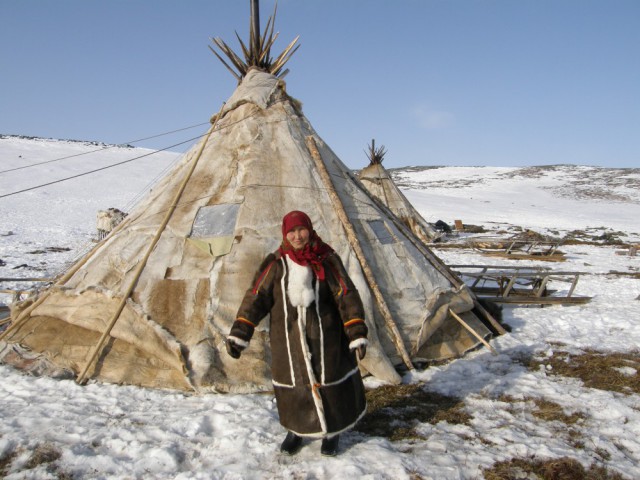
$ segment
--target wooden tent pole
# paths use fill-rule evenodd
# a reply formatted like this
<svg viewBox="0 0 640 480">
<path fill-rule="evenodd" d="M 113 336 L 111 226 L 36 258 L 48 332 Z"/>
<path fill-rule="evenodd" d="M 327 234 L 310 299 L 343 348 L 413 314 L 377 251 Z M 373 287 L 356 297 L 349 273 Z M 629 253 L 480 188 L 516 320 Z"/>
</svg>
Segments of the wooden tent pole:
<svg viewBox="0 0 640 480">
<path fill-rule="evenodd" d="M 487 347 L 494 355 L 498 355 L 498 353 L 487 341 L 474 331 L 472 327 L 471 327 L 457 314 L 451 309 L 449 309 L 449 313 L 465 328 L 475 337 Z"/>
<path fill-rule="evenodd" d="M 374 276 L 369 266 L 356 234 L 353 226 L 347 216 L 344 206 L 335 189 L 325 165 L 319 152 L 313 136 L 307 136 L 306 141 L 307 147 L 318 168 L 321 178 L 326 187 L 331 198 L 336 206 L 338 215 L 344 227 L 349 241 L 357 257 L 365 275 L 367 282 L 373 294 L 386 325 L 391 332 L 391 336 L 397 350 L 406 366 L 411 370 L 415 369 L 408 354 L 399 332 L 392 318 L 391 313 L 377 284 Z"/>
<path fill-rule="evenodd" d="M 259 6 L 259 0 L 251 0 L 250 7 L 251 14 L 250 37 L 250 52 L 254 54 L 257 57 L 259 54 L 260 48 L 259 41 L 261 33 L 260 29 Z"/>
<path fill-rule="evenodd" d="M 86 365 L 76 380 L 77 384 L 82 384 L 86 383 L 86 377 L 89 370 L 102 350 L 106 339 L 110 334 L 113 328 L 124 308 L 129 297 L 133 291 L 151 254 L 165 229 L 171 217 L 178 205 L 180 199 L 195 169 L 209 139 L 216 126 L 217 122 L 221 115 L 224 103 L 214 122 L 207 133 L 195 158 L 193 163 L 174 198 L 170 207 L 166 213 L 164 218 L 144 256 L 137 268 L 129 286 L 122 298 L 115 312 L 112 316 L 106 328 L 95 347 Z"/>
</svg>

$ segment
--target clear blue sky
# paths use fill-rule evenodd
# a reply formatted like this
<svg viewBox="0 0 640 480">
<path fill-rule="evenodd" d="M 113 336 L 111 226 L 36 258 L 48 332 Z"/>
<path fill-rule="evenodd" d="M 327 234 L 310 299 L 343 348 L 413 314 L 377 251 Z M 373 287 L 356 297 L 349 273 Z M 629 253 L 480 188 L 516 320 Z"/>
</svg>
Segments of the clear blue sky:
<svg viewBox="0 0 640 480">
<path fill-rule="evenodd" d="M 568 163 L 617 167 L 640 167 L 640 0 L 279 0 L 276 26 L 278 51 L 299 34 L 301 47 L 288 63 L 287 91 L 303 103 L 303 110 L 313 127 L 349 167 L 358 168 L 368 164 L 364 151 L 372 138 L 387 147 L 386 168 L 413 165 L 471 165 L 514 166 Z M 250 0 L 0 0 L 0 133 L 121 143 L 208 121 L 235 89 L 236 81 L 208 49 L 211 37 L 219 36 L 239 52 L 234 30 L 247 40 Z M 161 148 L 199 134 L 205 127 L 135 145 Z M 273 0 L 261 1 L 262 27 L 273 10 Z"/>
</svg>

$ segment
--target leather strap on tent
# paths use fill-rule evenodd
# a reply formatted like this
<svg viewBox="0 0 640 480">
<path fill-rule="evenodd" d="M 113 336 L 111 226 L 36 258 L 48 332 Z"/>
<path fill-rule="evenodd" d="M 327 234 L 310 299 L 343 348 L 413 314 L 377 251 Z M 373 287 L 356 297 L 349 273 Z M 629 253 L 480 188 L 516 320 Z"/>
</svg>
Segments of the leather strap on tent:
<svg viewBox="0 0 640 480">
<path fill-rule="evenodd" d="M 173 201 L 164 218 L 143 258 L 138 266 L 133 278 L 127 290 L 123 296 L 116 311 L 112 316 L 110 321 L 94 349 L 90 358 L 85 367 L 76 380 L 77 384 L 82 384 L 86 383 L 86 377 L 89 370 L 102 350 L 106 339 L 109 335 L 123 310 L 128 299 L 133 291 L 146 264 L 161 235 L 178 205 L 180 199 L 196 167 L 206 145 L 215 128 L 224 108 L 224 103 L 216 116 L 214 122 L 207 133 L 195 158 Z"/>
<path fill-rule="evenodd" d="M 307 136 L 305 140 L 309 151 L 317 166 L 321 177 L 337 209 L 338 216 L 340 219 L 347 234 L 347 237 L 353 249 L 365 275 L 366 280 L 373 294 L 379 309 L 391 334 L 392 339 L 405 365 L 411 370 L 415 369 L 402 340 L 398 329 L 394 322 L 389 309 L 376 282 L 357 237 L 353 226 L 348 218 L 342 202 L 336 192 L 323 160 L 318 150 L 313 136 Z"/>
</svg>

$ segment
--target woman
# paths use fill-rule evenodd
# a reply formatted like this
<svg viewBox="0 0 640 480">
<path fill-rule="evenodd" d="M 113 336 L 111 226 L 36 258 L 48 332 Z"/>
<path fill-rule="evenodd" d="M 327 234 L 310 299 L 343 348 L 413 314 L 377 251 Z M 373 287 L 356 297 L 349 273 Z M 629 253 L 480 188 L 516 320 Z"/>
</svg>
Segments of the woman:
<svg viewBox="0 0 640 480">
<path fill-rule="evenodd" d="M 273 383 L 280 421 L 289 432 L 281 446 L 281 451 L 292 456 L 302 447 L 302 437 L 322 438 L 321 454 L 332 456 L 337 453 L 339 434 L 352 427 L 365 414 L 366 404 L 363 385 L 355 356 L 355 350 L 363 358 L 366 351 L 367 333 L 362 302 L 338 255 L 322 241 L 313 228 L 311 220 L 303 211 L 292 211 L 283 217 L 282 230 L 283 240 L 279 249 L 264 260 L 242 302 L 226 343 L 228 353 L 234 358 L 239 358 L 242 351 L 248 347 L 255 328 L 263 317 L 270 313 L 270 342 L 272 358 L 271 366 Z"/>
</svg>

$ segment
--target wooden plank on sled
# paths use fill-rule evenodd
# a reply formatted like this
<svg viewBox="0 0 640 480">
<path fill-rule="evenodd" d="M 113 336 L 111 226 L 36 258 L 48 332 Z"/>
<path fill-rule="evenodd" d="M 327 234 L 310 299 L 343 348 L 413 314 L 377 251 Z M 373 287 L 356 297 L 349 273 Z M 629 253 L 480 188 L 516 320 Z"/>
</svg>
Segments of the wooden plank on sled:
<svg viewBox="0 0 640 480">
<path fill-rule="evenodd" d="M 589 303 L 593 297 L 582 296 L 562 297 L 545 297 L 523 296 L 511 296 L 507 297 L 495 296 L 488 296 L 486 297 L 482 297 L 490 300 L 496 303 L 511 304 L 549 305 L 574 305 Z"/>
<path fill-rule="evenodd" d="M 481 253 L 486 256 L 498 257 L 507 258 L 515 260 L 529 260 L 550 261 L 557 262 L 566 261 L 565 257 L 563 253 L 545 254 L 510 253 L 505 251 L 486 251 L 482 250 Z"/>
<path fill-rule="evenodd" d="M 454 271 L 462 278 L 467 278 L 471 283 L 470 288 L 475 294 L 496 302 L 505 303 L 532 304 L 572 304 L 589 302 L 590 297 L 573 297 L 578 280 L 582 272 L 553 271 L 546 268 L 527 268 L 490 266 L 456 265 Z M 546 288 L 550 281 L 559 281 L 569 283 L 570 287 L 565 295 L 551 296 L 558 293 L 557 289 Z M 481 271 L 463 271 L 471 268 Z"/>
</svg>

